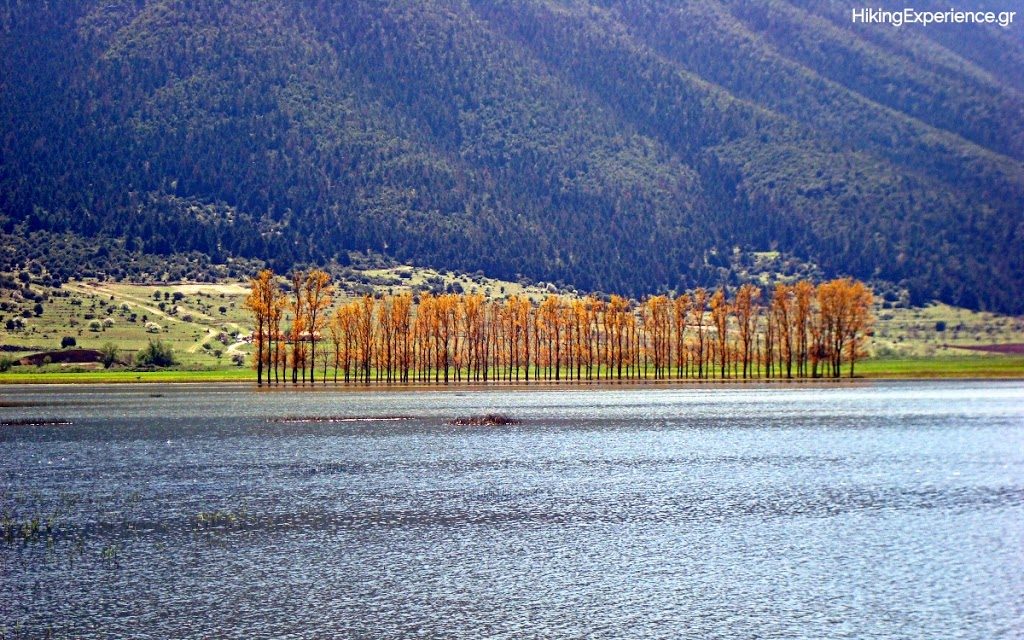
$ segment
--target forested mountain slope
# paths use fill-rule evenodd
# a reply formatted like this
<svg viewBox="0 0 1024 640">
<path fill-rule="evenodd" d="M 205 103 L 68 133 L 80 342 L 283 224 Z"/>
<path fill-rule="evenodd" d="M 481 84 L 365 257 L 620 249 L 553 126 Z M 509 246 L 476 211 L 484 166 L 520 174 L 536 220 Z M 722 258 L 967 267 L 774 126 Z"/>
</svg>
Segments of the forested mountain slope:
<svg viewBox="0 0 1024 640">
<path fill-rule="evenodd" d="M 733 249 L 781 250 L 817 264 L 827 273 L 901 282 L 919 302 L 933 297 L 966 307 L 1024 312 L 1024 40 L 1019 23 L 1009 29 L 974 25 L 913 27 L 850 24 L 849 4 L 824 0 L 554 0 L 146 1 L 6 1 L 0 7 L 0 116 L 5 124 L 0 162 L 0 220 L 8 234 L 40 229 L 127 240 L 127 248 L 155 253 L 200 251 L 218 260 L 229 255 L 269 259 L 279 270 L 296 261 L 343 259 L 347 250 L 373 250 L 425 265 L 565 282 L 581 287 L 635 294 L 720 281 Z"/>
</svg>

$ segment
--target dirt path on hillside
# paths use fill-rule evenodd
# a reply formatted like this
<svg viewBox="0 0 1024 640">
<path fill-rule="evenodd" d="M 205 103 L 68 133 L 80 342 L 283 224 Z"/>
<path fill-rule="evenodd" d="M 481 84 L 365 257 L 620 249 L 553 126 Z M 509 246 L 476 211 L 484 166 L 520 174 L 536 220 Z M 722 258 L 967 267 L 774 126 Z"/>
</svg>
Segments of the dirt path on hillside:
<svg viewBox="0 0 1024 640">
<path fill-rule="evenodd" d="M 133 303 L 137 306 L 152 314 L 160 317 L 170 322 L 181 323 L 184 321 L 171 315 L 155 306 L 149 306 L 151 301 L 137 296 L 125 294 L 121 292 L 113 291 L 108 288 L 100 285 L 66 282 L 62 287 L 80 294 L 103 294 L 128 301 Z"/>
<path fill-rule="evenodd" d="M 87 284 L 79 282 L 73 283 L 69 282 L 64 285 L 68 289 L 81 293 L 98 293 L 119 298 L 132 303 L 148 311 L 161 316 L 171 322 L 187 322 L 151 305 L 151 299 L 116 290 L 102 284 L 92 283 Z M 216 318 L 188 306 L 174 303 L 181 310 L 191 314 L 194 318 L 210 321 L 206 323 L 191 322 L 202 326 L 206 326 L 217 321 Z"/>
<path fill-rule="evenodd" d="M 188 348 L 188 352 L 194 354 L 200 351 L 205 343 L 219 335 L 221 330 L 209 325 L 218 322 L 215 318 L 186 306 L 179 305 L 179 313 L 184 312 L 193 315 L 193 321 L 187 321 L 161 310 L 157 306 L 153 306 L 150 299 L 130 294 L 96 283 L 68 282 L 62 286 L 70 291 L 80 294 L 98 294 L 111 296 L 116 300 L 128 302 L 165 321 L 180 324 L 190 324 L 205 330 L 205 334 Z M 230 322 L 224 322 L 224 327 L 232 326 L 242 333 L 242 328 L 236 323 Z M 195 320 L 204 320 L 208 322 L 199 322 Z"/>
</svg>

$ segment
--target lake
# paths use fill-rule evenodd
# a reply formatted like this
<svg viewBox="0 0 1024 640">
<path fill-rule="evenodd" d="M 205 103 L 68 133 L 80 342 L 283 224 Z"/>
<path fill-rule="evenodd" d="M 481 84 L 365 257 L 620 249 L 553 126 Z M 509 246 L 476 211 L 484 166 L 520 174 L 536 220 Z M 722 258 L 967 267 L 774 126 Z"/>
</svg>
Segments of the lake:
<svg viewBox="0 0 1024 640">
<path fill-rule="evenodd" d="M 0 547 L 0 637 L 114 637 L 735 638 L 1018 638 L 1024 635 L 1024 382 L 939 381 L 828 385 L 760 385 L 415 391 L 259 390 L 247 385 L 0 387 L 0 514 L 5 521 Z M 497 411 L 522 421 L 510 426 L 451 426 L 450 419 Z"/>
</svg>

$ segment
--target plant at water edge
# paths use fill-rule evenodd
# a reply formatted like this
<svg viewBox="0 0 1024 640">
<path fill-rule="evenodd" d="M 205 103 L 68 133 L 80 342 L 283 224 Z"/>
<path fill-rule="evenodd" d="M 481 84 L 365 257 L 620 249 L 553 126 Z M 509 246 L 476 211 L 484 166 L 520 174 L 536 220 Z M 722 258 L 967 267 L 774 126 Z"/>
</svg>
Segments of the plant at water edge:
<svg viewBox="0 0 1024 640">
<path fill-rule="evenodd" d="M 119 351 L 118 347 L 109 341 L 100 347 L 100 359 L 105 369 L 109 369 L 114 364 L 118 361 Z"/>
<path fill-rule="evenodd" d="M 171 366 L 177 363 L 174 353 L 172 348 L 160 340 L 150 340 L 147 346 L 136 355 L 136 363 L 145 366 L 147 365 L 151 366 L 164 367 Z"/>
</svg>

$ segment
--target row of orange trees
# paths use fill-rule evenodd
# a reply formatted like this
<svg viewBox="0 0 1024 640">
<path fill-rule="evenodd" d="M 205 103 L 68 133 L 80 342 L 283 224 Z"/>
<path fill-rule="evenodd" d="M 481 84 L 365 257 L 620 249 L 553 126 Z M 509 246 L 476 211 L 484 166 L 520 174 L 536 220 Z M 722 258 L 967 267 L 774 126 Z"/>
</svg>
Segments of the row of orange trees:
<svg viewBox="0 0 1024 640">
<path fill-rule="evenodd" d="M 814 284 L 808 281 L 776 285 L 768 292 L 748 283 L 737 288 L 731 297 L 723 287 L 713 291 L 701 288 L 674 297 L 659 295 L 637 302 L 613 295 L 606 299 L 548 295 L 537 301 L 519 295 L 492 301 L 479 294 L 404 294 L 341 301 L 326 271 L 293 272 L 287 292 L 273 272 L 265 269 L 253 281 L 245 306 L 253 315 L 254 362 L 258 382 L 332 382 L 446 383 L 453 382 L 744 378 L 840 376 L 845 361 L 851 378 L 872 324 L 872 292 L 861 282 L 846 278 Z"/>
</svg>

